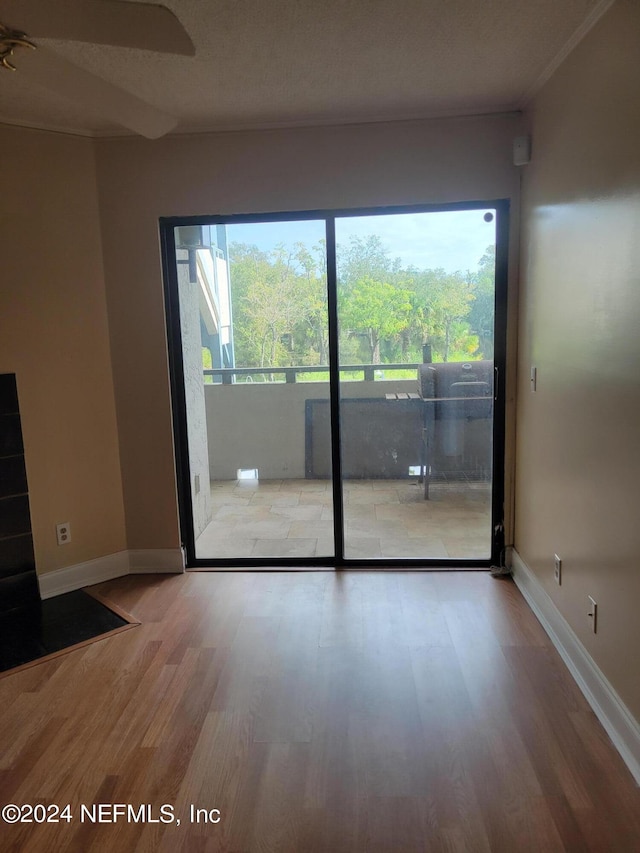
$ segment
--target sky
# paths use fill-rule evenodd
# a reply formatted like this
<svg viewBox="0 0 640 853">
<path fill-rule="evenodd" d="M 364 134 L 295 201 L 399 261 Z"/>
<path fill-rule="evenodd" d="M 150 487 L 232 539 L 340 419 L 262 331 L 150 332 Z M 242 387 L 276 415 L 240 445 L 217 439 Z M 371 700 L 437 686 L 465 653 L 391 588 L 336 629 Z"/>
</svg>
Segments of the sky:
<svg viewBox="0 0 640 853">
<path fill-rule="evenodd" d="M 475 270 L 487 247 L 495 243 L 495 218 L 490 222 L 484 221 L 485 209 L 476 210 L 391 214 L 336 218 L 336 238 L 338 245 L 348 245 L 352 236 L 363 238 L 373 234 L 379 236 L 393 258 L 400 257 L 403 266 L 414 266 L 419 269 L 442 268 L 449 272 Z M 288 247 L 299 241 L 311 247 L 325 238 L 324 221 L 302 221 L 236 224 L 227 226 L 228 241 L 254 244 L 266 252 L 281 243 Z"/>
</svg>

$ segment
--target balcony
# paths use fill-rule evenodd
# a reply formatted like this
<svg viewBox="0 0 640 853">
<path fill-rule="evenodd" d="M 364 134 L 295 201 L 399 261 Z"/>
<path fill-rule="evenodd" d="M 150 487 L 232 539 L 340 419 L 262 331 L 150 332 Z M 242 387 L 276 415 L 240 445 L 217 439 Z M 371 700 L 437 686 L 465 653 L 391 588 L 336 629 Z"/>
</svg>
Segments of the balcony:
<svg viewBox="0 0 640 853">
<path fill-rule="evenodd" d="M 489 559 L 491 548 L 491 468 L 492 416 L 474 417 L 444 399 L 430 406 L 417 397 L 416 364 L 346 366 L 341 371 L 343 496 L 345 556 L 354 559 Z M 334 552 L 328 381 L 312 381 L 324 368 L 295 367 L 261 370 L 256 368 L 207 370 L 204 375 L 213 377 L 213 384 L 204 384 L 204 416 L 206 420 L 206 464 L 202 446 L 200 483 L 210 481 L 210 491 L 195 487 L 192 494 L 196 521 L 196 556 L 201 559 L 332 557 Z M 428 417 L 431 474 L 428 501 L 419 478 L 425 405 Z"/>
</svg>

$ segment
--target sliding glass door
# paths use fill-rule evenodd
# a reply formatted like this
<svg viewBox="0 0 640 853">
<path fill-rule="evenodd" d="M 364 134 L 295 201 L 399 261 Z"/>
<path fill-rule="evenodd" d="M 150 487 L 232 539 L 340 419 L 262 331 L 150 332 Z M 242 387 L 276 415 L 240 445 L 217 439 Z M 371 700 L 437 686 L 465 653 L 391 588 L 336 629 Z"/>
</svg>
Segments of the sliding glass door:
<svg viewBox="0 0 640 853">
<path fill-rule="evenodd" d="M 162 225 L 168 329 L 182 531 L 190 566 L 256 567 L 486 565 L 497 558 L 502 517 L 502 396 L 495 378 L 504 358 L 504 310 L 507 203 L 498 202 L 438 208 L 163 220 Z"/>
<path fill-rule="evenodd" d="M 330 425 L 326 419 L 315 426 L 323 478 L 305 478 L 305 406 L 311 388 L 317 401 L 329 402 L 327 355 L 328 339 L 325 225 L 323 220 L 290 221 L 180 225 L 173 227 L 187 439 L 189 488 L 195 559 L 237 559 L 333 558 L 335 553 L 332 520 L 331 451 Z"/>
<path fill-rule="evenodd" d="M 342 470 L 343 483 L 344 553 L 346 558 L 382 559 L 490 559 L 492 551 L 492 529 L 496 209 L 453 210 L 338 217 L 336 222 Z"/>
</svg>

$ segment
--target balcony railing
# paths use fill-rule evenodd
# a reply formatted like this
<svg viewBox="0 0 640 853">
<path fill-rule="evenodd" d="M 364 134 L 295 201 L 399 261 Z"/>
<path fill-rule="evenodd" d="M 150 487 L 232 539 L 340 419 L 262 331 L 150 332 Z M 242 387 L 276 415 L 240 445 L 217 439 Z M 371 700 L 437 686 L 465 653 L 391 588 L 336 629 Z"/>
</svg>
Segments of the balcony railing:
<svg viewBox="0 0 640 853">
<path fill-rule="evenodd" d="M 203 383 L 206 430 L 206 442 L 196 454 L 209 461 L 209 476 L 212 481 L 235 479 L 240 469 L 259 469 L 261 479 L 306 479 L 310 467 L 316 473 L 324 469 L 318 462 L 321 444 L 327 469 L 331 463 L 328 406 L 323 406 L 329 399 L 328 366 L 298 366 L 218 368 L 205 369 L 203 374 L 219 379 L 212 383 Z M 422 436 L 420 425 L 412 415 L 420 385 L 417 363 L 340 365 L 340 399 L 345 405 L 343 422 L 356 446 L 350 453 L 351 462 L 359 454 L 372 459 L 378 455 L 369 451 L 365 435 L 379 442 L 380 447 L 397 451 L 399 463 L 405 458 L 405 444 L 412 455 L 400 474 L 407 476 L 410 466 L 419 465 Z M 473 478 L 490 469 L 492 448 L 491 403 L 484 397 L 479 401 L 451 393 L 450 383 L 444 382 L 438 403 L 433 408 L 434 425 L 430 443 L 430 457 L 434 471 L 453 475 L 462 472 Z M 446 380 L 457 379 L 459 372 L 472 367 L 486 371 L 493 367 L 480 361 L 432 365 Z M 262 376 L 268 381 L 234 383 L 234 378 Z M 318 381 L 306 380 L 306 376 L 318 376 Z M 308 458 L 318 449 L 311 466 Z M 204 467 L 200 477 L 207 478 Z M 478 406 L 487 406 L 486 414 Z"/>
<path fill-rule="evenodd" d="M 262 375 L 267 376 L 284 375 L 286 383 L 293 384 L 297 382 L 298 374 L 319 373 L 329 373 L 329 365 L 311 365 L 307 366 L 223 368 L 203 369 L 204 376 L 221 377 L 223 384 L 233 384 L 233 378 L 237 376 L 249 376 Z M 416 370 L 420 365 L 416 363 L 396 363 L 392 364 L 370 364 L 340 365 L 339 369 L 340 373 L 362 373 L 364 381 L 374 381 L 378 378 L 375 374 L 398 371 Z"/>
</svg>

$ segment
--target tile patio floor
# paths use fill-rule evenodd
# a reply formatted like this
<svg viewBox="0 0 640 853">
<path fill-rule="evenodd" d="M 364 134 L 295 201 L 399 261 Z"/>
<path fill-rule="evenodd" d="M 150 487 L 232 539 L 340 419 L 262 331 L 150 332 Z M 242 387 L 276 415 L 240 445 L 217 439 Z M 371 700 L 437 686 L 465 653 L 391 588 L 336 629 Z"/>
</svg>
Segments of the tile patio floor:
<svg viewBox="0 0 640 853">
<path fill-rule="evenodd" d="M 346 558 L 381 560 L 386 558 L 485 559 L 490 558 L 491 484 L 484 482 L 431 482 L 429 501 L 423 499 L 422 487 L 415 479 L 345 481 L 344 488 L 345 553 Z M 331 482 L 323 480 L 247 480 L 211 483 L 213 518 L 196 542 L 197 558 L 284 557 L 333 556 L 332 501 Z"/>
</svg>

